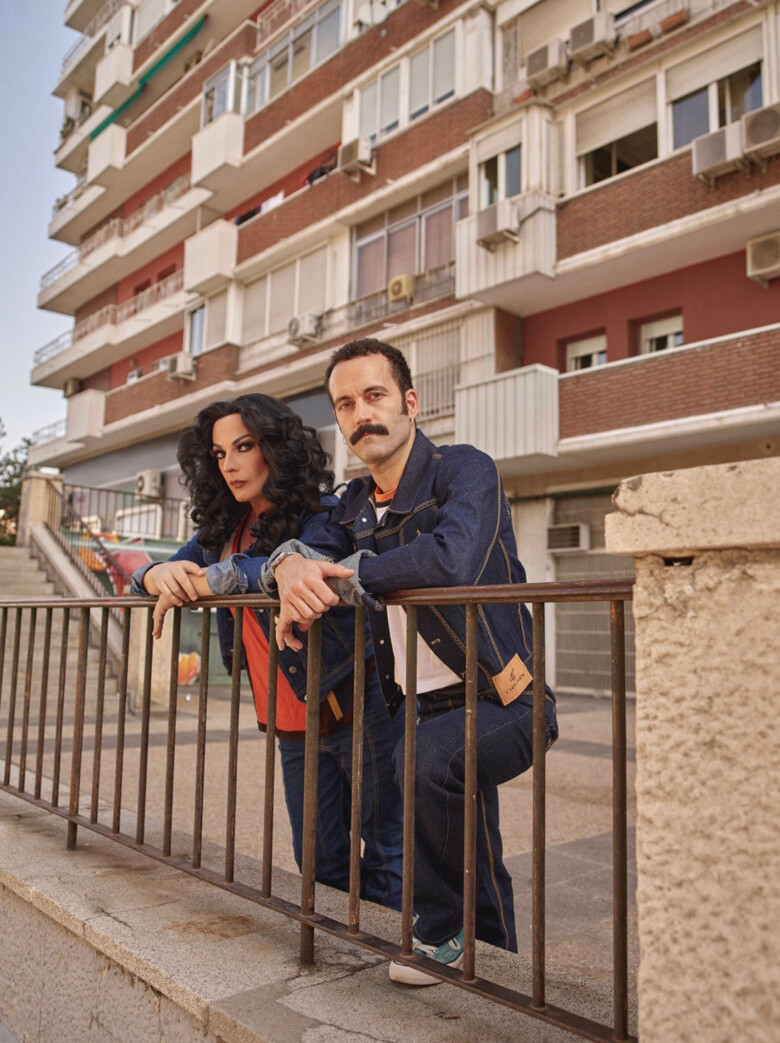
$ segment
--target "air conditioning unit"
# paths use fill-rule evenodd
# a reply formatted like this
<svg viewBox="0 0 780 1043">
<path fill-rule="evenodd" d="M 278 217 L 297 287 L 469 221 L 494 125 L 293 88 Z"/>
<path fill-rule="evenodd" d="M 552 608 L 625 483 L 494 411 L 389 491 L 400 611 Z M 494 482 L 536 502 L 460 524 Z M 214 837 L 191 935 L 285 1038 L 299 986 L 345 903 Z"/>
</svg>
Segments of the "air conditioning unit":
<svg viewBox="0 0 780 1043">
<path fill-rule="evenodd" d="M 81 383 L 79 379 L 74 377 L 70 377 L 65 380 L 63 387 L 63 396 L 67 399 L 73 396 L 81 391 Z"/>
<path fill-rule="evenodd" d="M 745 114 L 741 119 L 742 131 L 742 146 L 744 153 L 752 159 L 759 161 L 780 151 L 780 104 L 774 104 Z"/>
<path fill-rule="evenodd" d="M 388 301 L 395 302 L 410 300 L 414 297 L 415 279 L 413 274 L 404 274 L 393 277 L 389 282 L 387 288 L 387 293 Z"/>
<path fill-rule="evenodd" d="M 575 523 L 573 524 L 560 524 L 549 526 L 547 530 L 547 549 L 552 554 L 559 554 L 590 550 L 590 529 L 587 524 Z"/>
<path fill-rule="evenodd" d="M 162 471 L 149 469 L 137 473 L 135 480 L 135 489 L 137 494 L 147 497 L 154 498 L 158 498 L 162 496 Z"/>
<path fill-rule="evenodd" d="M 614 51 L 615 40 L 614 19 L 613 15 L 605 11 L 601 11 L 585 21 L 578 24 L 570 29 L 569 42 L 569 54 L 572 59 L 582 65 L 586 64 L 603 55 L 611 55 Z"/>
<path fill-rule="evenodd" d="M 526 80 L 531 87 L 542 88 L 556 80 L 565 78 L 568 73 L 569 63 L 565 41 L 554 37 L 541 47 L 528 54 L 526 60 Z"/>
<path fill-rule="evenodd" d="M 368 138 L 361 136 L 340 146 L 338 152 L 338 168 L 345 173 L 354 174 L 362 171 L 373 173 L 372 159 L 373 153 L 371 143 Z"/>
<path fill-rule="evenodd" d="M 692 170 L 694 175 L 705 180 L 711 180 L 721 175 L 736 169 L 744 164 L 742 151 L 741 128 L 739 123 L 735 122 L 727 125 L 713 132 L 694 139 L 692 143 Z"/>
<path fill-rule="evenodd" d="M 513 199 L 504 199 L 477 213 L 477 244 L 493 253 L 498 244 L 507 240 L 515 242 L 519 241 L 519 225 L 517 211 L 517 206 Z"/>
<path fill-rule="evenodd" d="M 187 352 L 180 352 L 171 356 L 167 360 L 167 375 L 169 379 L 174 380 L 191 381 L 195 379 L 196 375 L 196 363 L 191 353 Z"/>
<path fill-rule="evenodd" d="M 287 341 L 299 346 L 314 342 L 318 339 L 320 328 L 321 316 L 311 313 L 305 313 L 299 316 L 294 316 L 289 320 L 287 328 Z"/>
<path fill-rule="evenodd" d="M 747 259 L 747 276 L 765 285 L 770 279 L 780 276 L 780 230 L 750 241 L 748 241 L 746 249 Z"/>
</svg>

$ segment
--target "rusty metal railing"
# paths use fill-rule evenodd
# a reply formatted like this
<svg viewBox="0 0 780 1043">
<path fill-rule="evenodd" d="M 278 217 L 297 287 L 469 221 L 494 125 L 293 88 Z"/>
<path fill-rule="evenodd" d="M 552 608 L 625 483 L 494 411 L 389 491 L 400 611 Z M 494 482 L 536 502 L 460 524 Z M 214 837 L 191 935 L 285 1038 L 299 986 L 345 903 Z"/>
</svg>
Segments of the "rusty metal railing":
<svg viewBox="0 0 780 1043">
<path fill-rule="evenodd" d="M 179 727 L 179 658 L 182 608 L 172 610 L 165 624 L 171 638 L 167 651 L 150 636 L 154 600 L 134 598 L 66 599 L 0 599 L 0 753 L 5 755 L 0 788 L 67 821 L 67 848 L 75 847 L 79 828 L 90 830 L 300 923 L 300 959 L 305 965 L 314 961 L 316 931 L 333 935 L 389 958 L 417 967 L 453 985 L 590 1040 L 634 1040 L 629 1030 L 625 659 L 624 603 L 631 600 L 631 581 L 411 590 L 387 596 L 387 601 L 407 608 L 407 649 L 402 925 L 400 947 L 360 928 L 360 852 L 365 661 L 364 610 L 356 611 L 356 628 L 350 886 L 347 923 L 316 911 L 315 867 L 319 698 L 307 698 L 302 862 L 299 904 L 274 894 L 273 850 L 277 653 L 271 627 L 261 878 L 253 883 L 235 880 L 241 641 L 244 612 L 260 607 L 275 612 L 275 602 L 254 595 L 203 599 L 194 776 L 185 776 L 192 789 L 191 830 L 178 823 L 174 846 L 174 803 Z M 544 604 L 563 601 L 609 602 L 611 623 L 613 767 L 613 1015 L 609 1025 L 551 1003 L 546 996 L 545 912 L 546 757 Z M 533 699 L 532 952 L 530 979 L 511 988 L 478 975 L 476 966 L 475 913 L 477 754 L 477 624 L 480 604 L 524 602 L 533 605 L 534 659 Z M 454 970 L 413 953 L 415 769 L 416 751 L 416 637 L 419 606 L 464 604 L 466 615 L 466 793 L 464 817 L 464 960 L 462 970 Z M 222 796 L 225 826 L 222 869 L 204 866 L 204 782 L 208 740 L 208 657 L 212 611 L 221 607 L 234 608 L 235 632 L 229 703 L 228 770 Z M 150 818 L 149 766 L 152 747 L 152 707 L 166 706 L 164 791 L 155 821 Z M 116 691 L 109 696 L 106 683 L 108 612 L 122 614 L 122 652 Z M 320 623 L 309 632 L 308 693 L 319 693 Z M 102 621 L 96 647 L 90 647 L 90 614 L 98 608 Z M 170 657 L 167 679 L 161 686 L 154 659 L 165 651 Z M 130 718 L 129 690 L 133 683 L 141 720 Z M 51 669 L 59 645 L 59 670 Z M 108 750 L 115 748 L 113 767 L 108 764 Z M 49 690 L 56 671 L 56 699 Z M 61 783 L 69 766 L 69 785 Z M 136 783 L 133 801 L 128 781 Z"/>
</svg>

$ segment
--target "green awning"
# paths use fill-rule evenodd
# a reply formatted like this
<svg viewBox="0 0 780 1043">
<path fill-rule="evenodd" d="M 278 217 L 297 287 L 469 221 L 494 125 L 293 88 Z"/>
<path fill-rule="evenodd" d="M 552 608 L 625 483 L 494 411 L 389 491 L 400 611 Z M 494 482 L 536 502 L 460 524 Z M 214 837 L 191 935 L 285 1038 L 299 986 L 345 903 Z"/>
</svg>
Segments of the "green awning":
<svg viewBox="0 0 780 1043">
<path fill-rule="evenodd" d="M 100 123 L 90 134 L 90 140 L 94 140 L 98 136 L 121 116 L 141 95 L 147 83 L 171 61 L 195 36 L 203 27 L 207 19 L 207 15 L 203 15 L 187 33 L 164 54 L 157 61 L 139 80 L 138 88 L 113 112 Z"/>
</svg>

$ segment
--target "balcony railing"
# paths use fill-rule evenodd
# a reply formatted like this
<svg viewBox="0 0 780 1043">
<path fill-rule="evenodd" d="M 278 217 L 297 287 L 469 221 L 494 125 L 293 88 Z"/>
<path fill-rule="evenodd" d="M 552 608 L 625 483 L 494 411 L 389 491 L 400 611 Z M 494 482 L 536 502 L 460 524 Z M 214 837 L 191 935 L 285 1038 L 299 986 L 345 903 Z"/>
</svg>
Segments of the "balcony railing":
<svg viewBox="0 0 780 1043">
<path fill-rule="evenodd" d="M 52 212 L 52 220 L 59 213 L 82 195 L 86 187 L 86 174 L 81 174 L 72 190 L 68 193 L 58 198 L 53 205 Z"/>
<path fill-rule="evenodd" d="M 309 8 L 313 8 L 321 0 L 277 0 L 262 11 L 257 18 L 257 44 L 258 48 Z"/>
<path fill-rule="evenodd" d="M 64 437 L 66 433 L 66 418 L 62 418 L 57 421 L 36 430 L 31 437 L 31 445 L 34 447 L 46 444 Z"/>
<path fill-rule="evenodd" d="M 5 761 L 1 789 L 67 821 L 67 848 L 75 849 L 80 830 L 90 830 L 300 924 L 300 963 L 313 964 L 316 930 L 430 973 L 445 982 L 591 1040 L 633 1040 L 629 1033 L 626 733 L 624 607 L 631 598 L 631 583 L 620 581 L 415 590 L 388 595 L 387 602 L 406 606 L 410 647 L 415 648 L 419 605 L 463 605 L 466 619 L 466 670 L 464 844 L 463 859 L 464 963 L 458 972 L 412 953 L 417 688 L 411 671 L 405 704 L 403 904 L 400 947 L 361 929 L 360 860 L 364 694 L 364 609 L 356 611 L 351 853 L 348 916 L 346 923 L 316 911 L 315 852 L 317 821 L 317 757 L 305 757 L 303 843 L 300 904 L 286 901 L 274 894 L 273 854 L 276 716 L 276 648 L 272 629 L 263 803 L 262 871 L 259 879 L 242 880 L 236 857 L 237 779 L 243 612 L 256 608 L 273 608 L 274 602 L 255 596 L 210 598 L 203 601 L 199 648 L 198 722 L 194 771 L 181 771 L 182 749 L 177 749 L 177 708 L 180 685 L 197 679 L 197 670 L 180 682 L 182 609 L 174 609 L 165 623 L 172 640 L 167 653 L 151 634 L 152 600 L 135 598 L 0 600 L 1 727 L 5 727 Z M 610 603 L 612 692 L 612 853 L 613 991 L 611 1015 L 603 1004 L 598 1015 L 612 1024 L 595 1021 L 592 1010 L 570 1010 L 551 1002 L 547 994 L 545 935 L 546 776 L 545 731 L 545 603 L 573 602 Z M 518 961 L 516 980 L 527 984 L 511 987 L 476 974 L 475 919 L 478 665 L 476 658 L 479 606 L 496 603 L 533 605 L 534 660 L 533 705 L 531 962 L 527 973 Z M 222 814 L 204 815 L 205 802 L 215 797 L 213 786 L 205 787 L 206 746 L 210 733 L 207 713 L 209 648 L 214 607 L 232 607 L 236 615 L 230 704 L 229 769 L 216 796 Z M 310 631 L 306 731 L 307 751 L 319 745 L 319 622 Z M 117 695 L 106 695 L 109 612 L 122 615 Z M 166 749 L 150 742 L 152 704 L 159 694 L 168 705 Z M 91 612 L 100 620 L 97 684 L 87 683 Z M 211 839 L 203 822 L 224 821 L 223 859 L 215 863 L 204 840 Z M 190 833 L 174 798 L 184 784 L 194 799 Z M 578 975 L 568 1005 L 589 1005 L 588 978 Z M 140 653 L 132 665 L 140 686 L 130 692 L 131 627 Z M 166 783 L 159 791 L 148 784 L 150 762 L 163 771 Z M 78 655 L 68 655 L 69 634 L 77 639 Z M 132 695 L 141 712 L 137 718 L 127 712 Z M 50 693 L 58 648 L 57 693 Z M 113 772 L 101 759 L 113 749 Z M 168 678 L 158 693 L 154 678 Z M 600 933 L 593 954 L 603 946 Z"/>
<path fill-rule="evenodd" d="M 61 261 L 41 277 L 40 290 L 44 290 L 70 271 L 95 250 L 111 239 L 125 237 L 188 191 L 190 187 L 190 174 L 185 174 L 178 178 L 168 186 L 148 199 L 143 205 L 126 218 L 114 218 L 97 230 Z"/>
<path fill-rule="evenodd" d="M 645 30 L 651 30 L 659 25 L 662 21 L 670 16 L 678 13 L 681 9 L 687 12 L 689 20 L 698 20 L 725 8 L 733 5 L 734 0 L 665 0 L 658 1 L 644 6 L 617 21 L 622 37 L 629 37 Z"/>
<path fill-rule="evenodd" d="M 174 294 L 183 288 L 183 270 L 181 269 L 165 279 L 138 294 L 120 305 L 107 305 L 79 322 L 71 330 L 66 332 L 36 351 L 33 357 L 33 365 L 37 366 L 65 351 L 75 342 L 106 325 L 116 325 Z"/>
<path fill-rule="evenodd" d="M 385 289 L 351 302 L 348 307 L 347 320 L 350 328 L 371 323 L 408 308 L 410 304 L 409 299 L 393 302 L 389 298 Z M 455 262 L 444 265 L 415 277 L 413 296 L 413 301 L 418 303 L 453 294 L 455 290 Z"/>
</svg>

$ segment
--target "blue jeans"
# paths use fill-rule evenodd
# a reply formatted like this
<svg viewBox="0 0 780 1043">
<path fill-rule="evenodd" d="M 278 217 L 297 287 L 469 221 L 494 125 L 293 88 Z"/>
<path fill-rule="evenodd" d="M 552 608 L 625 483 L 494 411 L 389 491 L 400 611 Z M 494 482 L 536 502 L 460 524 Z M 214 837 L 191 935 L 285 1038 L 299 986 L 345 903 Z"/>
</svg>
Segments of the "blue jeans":
<svg viewBox="0 0 780 1043">
<path fill-rule="evenodd" d="M 465 709 L 442 707 L 439 713 L 426 701 L 427 712 L 420 715 L 417 731 L 417 758 L 415 828 L 414 905 L 417 916 L 414 934 L 424 943 L 437 945 L 455 935 L 463 925 L 463 870 L 465 750 Z M 532 765 L 532 697 L 522 695 L 506 707 L 483 699 L 477 705 L 477 843 L 476 866 L 476 937 L 503 949 L 517 951 L 511 876 L 503 864 L 497 787 L 527 770 Z M 404 763 L 403 742 L 395 750 L 396 777 L 402 786 Z M 549 740 L 557 738 L 554 710 L 548 704 L 547 731 Z"/>
<path fill-rule="evenodd" d="M 375 672 L 367 687 L 364 717 L 362 833 L 364 845 L 361 861 L 361 897 L 395 909 L 401 909 L 402 871 L 402 798 L 393 776 L 392 753 L 404 731 L 403 713 L 390 718 Z M 349 890 L 349 872 L 353 727 L 349 725 L 319 740 L 318 775 L 318 807 L 315 873 L 317 882 L 345 891 Z M 292 830 L 294 855 L 300 869 L 302 853 L 304 767 L 304 740 L 279 738 L 279 745 L 286 801 Z"/>
</svg>

